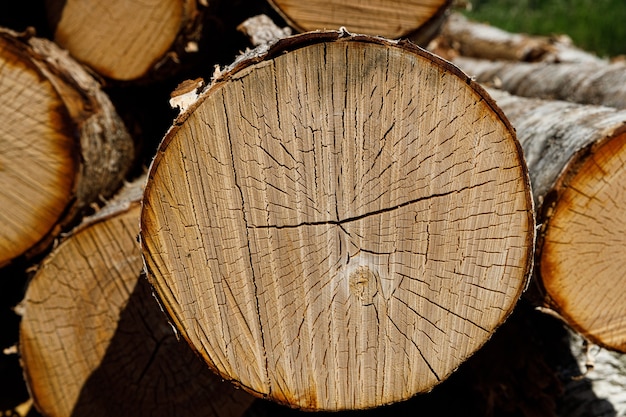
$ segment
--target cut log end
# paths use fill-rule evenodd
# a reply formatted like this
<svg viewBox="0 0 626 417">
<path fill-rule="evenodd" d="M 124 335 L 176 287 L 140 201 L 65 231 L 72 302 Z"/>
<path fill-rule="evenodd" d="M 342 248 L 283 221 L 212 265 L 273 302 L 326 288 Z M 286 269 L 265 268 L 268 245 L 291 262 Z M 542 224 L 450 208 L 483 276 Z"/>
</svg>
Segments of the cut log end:
<svg viewBox="0 0 626 417">
<path fill-rule="evenodd" d="M 428 27 L 428 23 L 442 16 L 451 4 L 451 0 L 412 0 L 408 1 L 390 0 L 374 0 L 356 3 L 344 1 L 309 1 L 305 3 L 295 0 L 271 0 L 270 2 L 274 7 L 292 26 L 301 31 L 322 30 L 335 30 L 345 26 L 351 32 L 385 37 L 394 39 L 408 36 Z M 433 30 L 432 37 L 437 32 Z M 425 44 L 429 41 L 424 39 Z"/>
<path fill-rule="evenodd" d="M 141 237 L 148 274 L 177 328 L 213 369 L 252 392 L 292 406 L 312 410 L 362 409 L 394 402 L 433 388 L 482 345 L 509 314 L 524 288 L 530 267 L 534 241 L 533 210 L 526 171 L 511 127 L 483 90 L 454 67 L 411 44 L 334 32 L 307 34 L 279 42 L 267 54 L 237 65 L 208 89 L 170 131 L 152 165 L 143 202 Z"/>
<path fill-rule="evenodd" d="M 136 182 L 122 198 L 109 204 L 105 210 L 84 222 L 48 256 L 29 285 L 21 309 L 23 315 L 20 330 L 20 351 L 27 381 L 36 406 L 44 415 L 52 417 L 68 416 L 155 415 L 202 415 L 220 417 L 238 417 L 245 411 L 254 398 L 217 377 L 194 354 L 186 343 L 178 339 L 153 297 L 150 286 L 141 275 L 142 263 L 137 237 L 140 208 L 137 200 L 130 201 L 125 198 L 138 194 L 134 190 L 141 189 L 141 184 Z"/>
<path fill-rule="evenodd" d="M 21 256 L 32 257 L 47 247 L 52 241 L 82 210 L 101 196 L 108 197 L 119 187 L 133 159 L 133 142 L 100 85 L 77 63 L 53 43 L 43 39 L 23 36 L 11 31 L 0 29 L 0 76 L 3 81 L 0 96 L 4 104 L 0 110 L 0 181 L 3 185 L 0 195 L 0 224 L 0 266 L 8 264 Z"/>
<path fill-rule="evenodd" d="M 3 81 L 3 105 L 0 111 L 0 182 L 2 186 L 0 193 L 1 210 L 0 217 L 0 266 L 21 255 L 48 234 L 69 203 L 75 182 L 75 173 L 78 167 L 78 147 L 72 135 L 72 123 L 68 116 L 61 99 L 49 81 L 40 74 L 23 49 L 18 47 L 11 39 L 0 36 L 0 77 Z"/>
<path fill-rule="evenodd" d="M 76 59 L 89 66 L 102 75 L 117 80 L 133 80 L 146 77 L 174 46 L 178 38 L 184 35 L 183 31 L 188 30 L 196 18 L 196 0 L 172 0 L 153 2 L 133 2 L 115 0 L 104 3 L 97 1 L 74 1 L 46 0 L 55 28 L 54 38 L 57 43 L 71 52 Z"/>
<path fill-rule="evenodd" d="M 578 161 L 573 162 L 574 166 L 559 188 L 558 197 L 551 211 L 541 251 L 541 271 L 542 281 L 552 303 L 556 304 L 558 312 L 579 332 L 594 343 L 626 353 L 626 307 L 621 296 L 626 293 L 626 283 L 621 274 L 625 267 L 622 260 L 626 233 L 622 212 L 626 204 L 626 166 L 624 162 L 626 151 L 626 131 L 615 135 L 593 147 Z"/>
</svg>

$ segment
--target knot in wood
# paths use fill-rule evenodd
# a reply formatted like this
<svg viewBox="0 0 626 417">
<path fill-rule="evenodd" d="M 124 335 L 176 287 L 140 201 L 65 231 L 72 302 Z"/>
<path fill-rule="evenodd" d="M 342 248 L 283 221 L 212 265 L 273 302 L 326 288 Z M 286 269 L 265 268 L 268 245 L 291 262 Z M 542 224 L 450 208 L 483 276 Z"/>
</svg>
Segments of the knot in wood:
<svg viewBox="0 0 626 417">
<path fill-rule="evenodd" d="M 351 293 L 355 295 L 361 302 L 363 306 L 373 305 L 373 298 L 378 294 L 378 274 L 367 266 L 361 265 L 349 274 L 349 280 Z"/>
</svg>

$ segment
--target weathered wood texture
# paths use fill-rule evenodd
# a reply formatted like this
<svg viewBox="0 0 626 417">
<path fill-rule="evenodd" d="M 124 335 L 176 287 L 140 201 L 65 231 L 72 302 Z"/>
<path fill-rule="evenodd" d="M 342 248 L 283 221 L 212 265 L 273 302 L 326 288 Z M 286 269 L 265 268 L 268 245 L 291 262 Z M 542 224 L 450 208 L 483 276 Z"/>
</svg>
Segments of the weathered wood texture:
<svg viewBox="0 0 626 417">
<path fill-rule="evenodd" d="M 537 221 L 541 228 L 538 238 L 536 270 L 539 274 L 541 287 L 545 293 L 547 305 L 557 311 L 572 327 L 594 343 L 626 353 L 626 304 L 623 299 L 626 289 L 626 283 L 622 277 L 626 261 L 622 255 L 626 237 L 626 230 L 623 219 L 626 205 L 626 112 L 602 106 L 587 106 L 559 101 L 546 101 L 527 99 L 492 90 L 492 95 L 516 128 L 528 164 L 538 213 Z"/>
<path fill-rule="evenodd" d="M 184 341 L 179 340 L 152 295 L 150 285 L 140 274 L 143 266 L 137 237 L 139 229 L 140 200 L 144 178 L 132 184 L 97 214 L 87 219 L 47 257 L 29 285 L 25 297 L 19 308 L 23 315 L 20 330 L 20 351 L 27 381 L 38 409 L 46 416 L 110 416 L 133 415 L 170 416 L 175 415 L 240 416 L 251 403 L 253 397 L 223 381 L 209 370 Z"/>
<path fill-rule="evenodd" d="M 196 52 L 201 34 L 203 13 L 206 8 L 206 1 L 188 0 L 161 0 L 146 2 L 119 0 L 109 0 L 105 2 L 94 0 L 45 0 L 50 22 L 53 27 L 55 42 L 69 51 L 76 59 L 90 67 L 103 76 L 118 80 L 133 80 L 147 77 L 177 61 L 179 57 L 191 52 Z"/>
<path fill-rule="evenodd" d="M 335 30 L 345 26 L 350 32 L 393 38 L 410 37 L 420 45 L 425 45 L 435 36 L 445 17 L 447 11 L 452 4 L 452 0 L 371 0 L 356 2 L 345 0 L 316 0 L 304 2 L 296 0 L 268 0 L 274 7 L 292 27 L 301 32 L 315 30 Z"/>
<path fill-rule="evenodd" d="M 563 64 L 497 62 L 459 57 L 452 61 L 480 83 L 496 84 L 500 88 L 518 96 L 562 100 L 586 104 L 603 105 L 626 110 L 626 63 L 620 62 L 610 63 L 561 63 Z"/>
<path fill-rule="evenodd" d="M 77 63 L 54 44 L 46 40 L 18 34 L 7 30 L 0 30 L 0 95 L 3 104 L 0 108 L 0 205 L 0 267 L 23 255 L 32 255 L 48 245 L 55 236 L 87 206 L 102 196 L 110 196 L 120 185 L 133 160 L 133 142 L 111 103 L 96 81 Z"/>
<path fill-rule="evenodd" d="M 337 32 L 318 32 L 280 40 L 263 54 L 239 61 L 219 77 L 173 125 L 152 164 L 143 202 L 141 240 L 149 277 L 176 327 L 212 368 L 249 391 L 295 407 L 330 410 L 372 407 L 405 399 L 420 391 L 427 391 L 450 375 L 467 357 L 480 348 L 511 311 L 524 288 L 531 263 L 534 239 L 533 208 L 525 166 L 511 127 L 483 90 L 452 65 L 408 43 Z"/>
</svg>

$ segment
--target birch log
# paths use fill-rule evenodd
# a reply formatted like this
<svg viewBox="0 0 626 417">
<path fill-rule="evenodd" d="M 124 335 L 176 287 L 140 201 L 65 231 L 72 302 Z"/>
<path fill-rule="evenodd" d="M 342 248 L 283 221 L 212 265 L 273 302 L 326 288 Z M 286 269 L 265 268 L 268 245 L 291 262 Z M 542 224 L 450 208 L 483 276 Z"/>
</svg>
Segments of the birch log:
<svg viewBox="0 0 626 417">
<path fill-rule="evenodd" d="M 451 13 L 442 26 L 439 35 L 428 48 L 448 59 L 452 59 L 457 56 L 471 57 L 488 60 L 541 62 L 569 62 L 600 63 L 605 61 L 595 55 L 580 49 L 573 45 L 571 39 L 564 35 L 551 37 L 535 36 L 519 33 L 512 33 L 490 25 L 473 21 L 458 13 Z"/>
<path fill-rule="evenodd" d="M 561 63 L 563 64 L 497 62 L 459 57 L 452 61 L 480 83 L 494 84 L 514 95 L 555 100 L 562 100 L 585 104 L 603 105 L 626 110 L 626 63 L 620 62 L 610 63 Z"/>
<path fill-rule="evenodd" d="M 55 42 L 67 50 L 79 61 L 87 65 L 101 75 L 112 79 L 129 81 L 147 77 L 176 63 L 181 56 L 197 51 L 202 29 L 202 16 L 205 9 L 203 0 L 154 0 L 146 2 L 119 0 L 109 0 L 105 2 L 94 0 L 45 0 L 49 20 L 53 29 Z"/>
<path fill-rule="evenodd" d="M 331 30 L 345 27 L 352 32 L 391 38 L 411 37 L 414 42 L 425 46 L 435 36 L 445 17 L 447 12 L 453 0 L 370 0 L 355 2 L 344 0 L 316 0 L 304 2 L 295 0 L 268 0 L 275 9 L 292 27 L 301 32 L 326 29 Z"/>
<path fill-rule="evenodd" d="M 534 219 L 528 179 L 513 129 L 484 91 L 453 66 L 410 43 L 338 32 L 315 32 L 278 41 L 264 52 L 257 51 L 225 71 L 177 120 L 161 144 L 148 178 L 141 217 L 141 239 L 148 275 L 174 324 L 210 367 L 250 392 L 291 406 L 311 410 L 360 409 L 399 401 L 430 389 L 450 375 L 470 355 L 479 349 L 510 313 L 525 286 L 534 247 Z"/>
<path fill-rule="evenodd" d="M 0 96 L 3 104 L 0 108 L 0 222 L 0 267 L 21 256 L 31 256 L 41 251 L 87 206 L 102 196 L 111 196 L 120 185 L 133 160 L 133 142 L 108 98 L 99 85 L 82 67 L 50 41 L 6 30 L 0 30 Z"/>
<path fill-rule="evenodd" d="M 536 265 L 546 305 L 555 310 L 573 328 L 594 343 L 617 351 L 626 352 L 626 282 L 623 278 L 626 264 L 623 254 L 626 236 L 626 228 L 623 221 L 626 204 L 626 167 L 624 163 L 626 149 L 626 112 L 599 106 L 586 106 L 558 101 L 546 101 L 526 99 L 493 90 L 492 95 L 516 128 L 528 163 L 537 211 L 537 220 L 541 228 L 538 238 Z"/>
<path fill-rule="evenodd" d="M 48 256 L 30 283 L 20 307 L 23 316 L 20 328 L 20 352 L 27 382 L 37 407 L 46 417 L 87 416 L 161 416 L 186 415 L 235 417 L 243 414 L 253 397 L 223 381 L 206 367 L 185 342 L 178 339 L 152 295 L 149 284 L 141 274 L 143 264 L 137 240 L 140 210 L 139 202 L 145 177 L 129 185 L 99 213 L 87 219 Z"/>
</svg>

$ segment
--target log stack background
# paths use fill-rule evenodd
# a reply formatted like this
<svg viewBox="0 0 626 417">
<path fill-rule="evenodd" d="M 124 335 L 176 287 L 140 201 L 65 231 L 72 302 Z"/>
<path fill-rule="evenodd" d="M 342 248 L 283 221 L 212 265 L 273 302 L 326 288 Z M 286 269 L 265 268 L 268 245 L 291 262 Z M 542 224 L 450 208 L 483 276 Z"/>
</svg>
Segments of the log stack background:
<svg viewBox="0 0 626 417">
<path fill-rule="evenodd" d="M 143 18 L 140 11 L 98 9 L 98 3 L 86 13 L 73 2 L 49 1 L 22 2 L 15 6 L 0 5 L 0 25 L 19 32 L 33 26 L 37 35 L 55 41 L 84 63 L 86 69 L 110 99 L 134 144 L 133 166 L 127 160 L 117 172 L 129 181 L 137 178 L 154 157 L 157 148 L 178 113 L 169 106 L 170 94 L 183 80 L 203 78 L 207 83 L 212 78 L 215 65 L 226 66 L 251 43 L 236 27 L 247 18 L 264 12 L 282 27 L 292 25 L 294 31 L 313 29 L 305 18 L 301 24 L 286 18 L 291 2 L 273 2 L 276 9 L 262 1 L 209 2 L 197 1 L 164 2 L 181 14 L 168 12 L 166 5 Z M 624 319 L 619 308 L 613 314 L 617 319 L 600 326 L 600 333 L 585 331 L 546 291 L 536 270 L 530 288 L 506 322 L 494 334 L 488 342 L 433 391 L 402 402 L 355 413 L 361 415 L 415 414 L 446 415 L 547 416 L 626 415 L 626 361 L 622 355 L 594 346 L 586 356 L 580 337 L 568 329 L 573 328 L 594 342 L 616 350 L 624 351 Z M 612 64 L 561 41 L 497 32 L 492 46 L 473 31 L 477 28 L 457 15 L 448 16 L 451 1 L 429 2 L 433 13 L 426 26 L 373 35 L 408 36 L 426 46 L 445 17 L 441 35 L 428 45 L 430 49 L 453 62 L 479 82 L 505 89 L 514 94 L 624 108 L 623 88 L 626 70 L 621 63 Z M 36 249 L 22 257 L 10 255 L 10 262 L 0 270 L 0 408 L 1 413 L 37 416 L 41 410 L 56 416 L 48 407 L 33 408 L 24 380 L 22 366 L 28 366 L 33 356 L 25 351 L 20 363 L 18 340 L 21 314 L 36 311 L 43 290 L 55 292 L 54 285 L 71 286 L 52 280 L 42 289 L 28 283 L 42 281 L 55 258 L 64 246 L 99 219 L 88 215 L 103 212 L 110 190 L 73 205 L 54 232 L 56 240 L 46 237 Z M 118 38 L 138 37 L 144 45 L 156 45 L 155 34 L 171 37 L 156 51 L 104 42 L 96 52 L 112 50 L 103 57 L 88 50 L 90 43 L 100 42 L 98 24 L 108 24 L 103 14 L 115 21 L 124 20 L 130 15 L 151 22 L 167 19 L 170 29 L 160 31 L 146 24 L 150 33 L 130 32 Z M 587 149 L 587 154 L 595 152 L 594 143 L 602 144 L 622 134 L 626 116 L 603 107 L 578 110 L 586 114 L 598 114 L 597 138 L 588 136 L 572 153 Z M 230 393 L 220 395 L 237 397 L 235 411 L 223 411 L 224 405 L 214 406 L 213 415 L 243 415 L 254 416 L 299 415 L 303 412 L 272 402 Z M 599 296 L 604 305 L 590 309 L 619 307 L 626 293 L 619 282 L 621 267 L 610 264 L 603 267 L 615 281 L 605 296 Z M 524 112 L 507 108 L 506 103 L 518 101 L 496 92 L 492 93 L 522 138 L 527 127 L 523 127 Z M 80 32 L 74 42 L 68 39 L 73 19 L 87 23 L 86 29 L 95 29 L 95 35 Z M 553 88 L 543 74 L 571 74 L 573 88 L 564 82 Z M 122 60 L 129 59 L 128 72 L 105 60 L 124 49 Z M 94 382 L 115 367 L 96 371 L 88 387 L 92 396 L 100 394 Z M 540 226 L 547 213 L 543 195 L 535 195 Z M 75 406 L 73 415 L 93 415 L 90 401 Z M 173 336 L 162 329 L 148 331 L 169 341 Z M 588 357 L 596 359 L 595 368 L 583 375 Z M 552 144 L 568 135 L 561 133 L 544 139 Z M 69 10 L 67 16 L 76 15 L 69 22 L 62 19 L 64 7 Z M 520 105 L 525 111 L 537 106 L 537 102 Z M 555 171 L 564 171 L 568 161 L 561 161 Z M 148 309 L 142 302 L 127 311 Z M 556 111 L 572 112 L 573 105 L 555 104 L 568 109 Z M 602 275 L 585 276 L 583 263 L 582 279 L 595 279 Z M 132 24 L 119 24 L 113 35 Z M 38 391 L 47 389 L 33 380 Z M 45 323 L 34 326 L 44 333 Z M 532 146 L 524 148 L 527 155 L 532 154 Z M 145 59 L 143 66 L 135 64 L 137 59 Z M 532 80 L 527 88 L 519 83 Z M 181 381 L 171 382 L 172 390 Z M 617 224 L 621 214 L 616 207 Z M 184 384 L 192 377 L 182 376 Z M 37 373 L 26 371 L 27 378 Z M 200 83 L 192 84 L 192 93 Z M 86 389 L 81 398 L 88 398 Z M 622 152 L 616 148 L 608 153 Z M 92 62 L 104 58 L 101 64 Z M 85 216 L 85 222 L 75 229 Z"/>
</svg>

